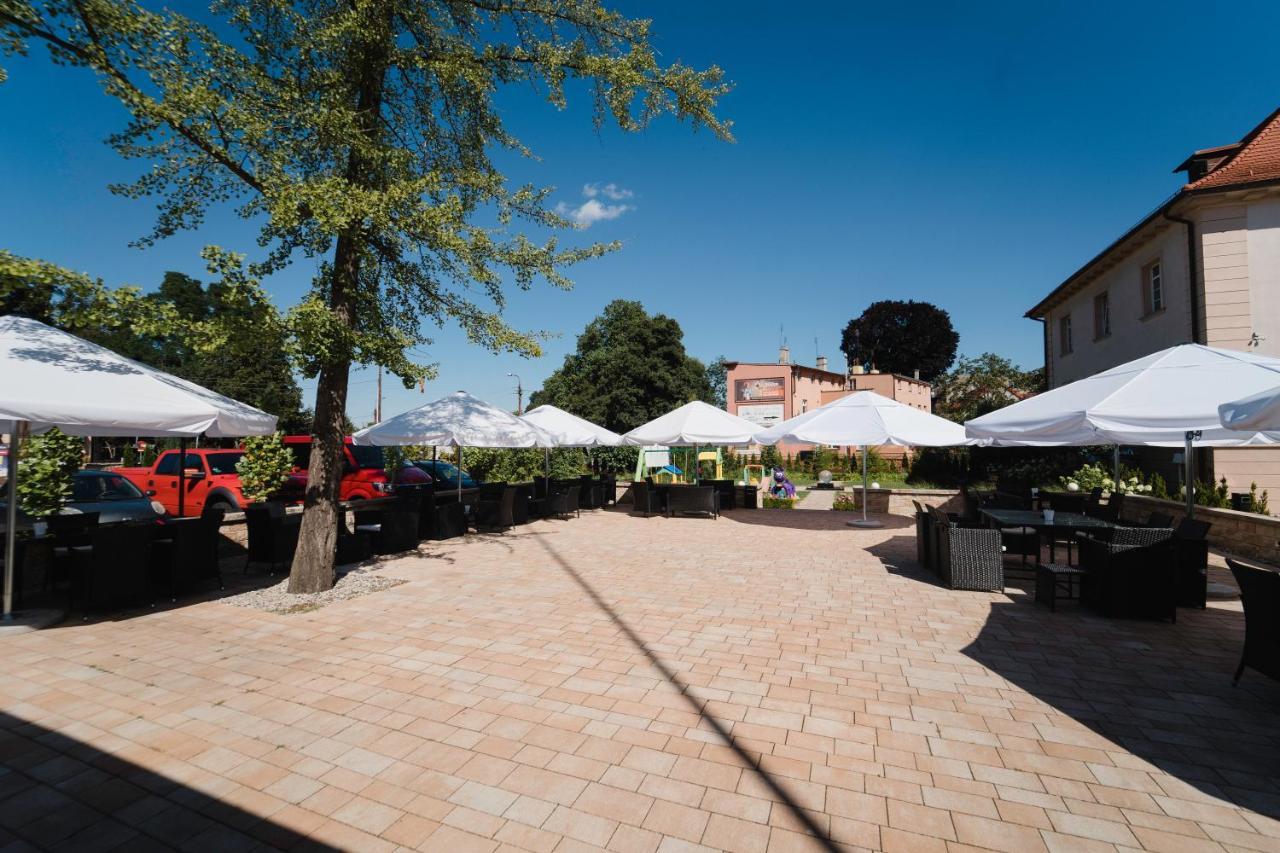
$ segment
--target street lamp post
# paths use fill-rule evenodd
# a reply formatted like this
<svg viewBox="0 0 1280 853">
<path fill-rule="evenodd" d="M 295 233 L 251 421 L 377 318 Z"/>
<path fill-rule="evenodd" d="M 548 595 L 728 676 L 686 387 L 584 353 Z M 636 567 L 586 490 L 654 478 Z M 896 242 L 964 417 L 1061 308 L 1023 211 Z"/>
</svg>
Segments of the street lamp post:
<svg viewBox="0 0 1280 853">
<path fill-rule="evenodd" d="M 514 378 L 517 380 L 517 414 L 518 416 L 523 414 L 523 392 L 521 379 L 518 374 L 509 371 L 506 376 Z"/>
</svg>

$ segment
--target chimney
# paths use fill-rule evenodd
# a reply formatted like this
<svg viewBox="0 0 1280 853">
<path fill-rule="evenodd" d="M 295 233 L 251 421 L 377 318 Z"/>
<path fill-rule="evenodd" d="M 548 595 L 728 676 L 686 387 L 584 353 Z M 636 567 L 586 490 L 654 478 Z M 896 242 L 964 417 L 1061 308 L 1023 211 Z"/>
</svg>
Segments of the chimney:
<svg viewBox="0 0 1280 853">
<path fill-rule="evenodd" d="M 784 344 L 779 348 L 778 363 L 781 364 L 789 364 L 790 362 L 789 347 Z"/>
<path fill-rule="evenodd" d="M 921 379 L 920 378 L 920 372 L 918 368 L 913 371 L 913 378 L 917 380 Z"/>
<path fill-rule="evenodd" d="M 818 370 L 826 371 L 828 368 L 828 361 L 826 356 L 818 355 L 816 361 L 816 366 Z"/>
<path fill-rule="evenodd" d="M 865 369 L 863 365 L 857 364 L 850 367 L 850 375 L 861 375 L 865 373 Z"/>
</svg>

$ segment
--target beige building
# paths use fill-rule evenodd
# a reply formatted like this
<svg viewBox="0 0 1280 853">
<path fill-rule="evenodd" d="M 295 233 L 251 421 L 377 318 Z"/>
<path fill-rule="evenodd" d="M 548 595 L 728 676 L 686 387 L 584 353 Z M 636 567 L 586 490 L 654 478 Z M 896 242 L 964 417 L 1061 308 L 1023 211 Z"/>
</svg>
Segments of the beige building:
<svg viewBox="0 0 1280 853">
<path fill-rule="evenodd" d="M 1059 285 L 1025 315 L 1043 323 L 1048 387 L 1056 387 L 1169 346 L 1190 342 L 1280 356 L 1280 113 L 1279 109 L 1238 142 L 1194 152 L 1173 171 L 1187 175 L 1181 188 L 1159 207 Z M 1201 450 L 1200 471 L 1226 478 L 1232 492 L 1247 492 L 1252 481 L 1280 498 L 1280 449 Z M 1175 475 L 1170 452 L 1145 450 L 1142 459 Z"/>
<path fill-rule="evenodd" d="M 931 385 L 921 380 L 891 373 L 840 372 L 829 370 L 826 357 L 818 357 L 816 367 L 792 363 L 788 347 L 780 348 L 778 361 L 774 363 L 727 362 L 727 411 L 766 428 L 857 391 L 869 390 L 927 412 L 931 411 Z M 884 458 L 900 459 L 906 452 L 901 447 L 883 447 L 878 450 Z M 809 445 L 780 444 L 778 448 L 781 453 L 800 453 L 811 449 Z"/>
</svg>

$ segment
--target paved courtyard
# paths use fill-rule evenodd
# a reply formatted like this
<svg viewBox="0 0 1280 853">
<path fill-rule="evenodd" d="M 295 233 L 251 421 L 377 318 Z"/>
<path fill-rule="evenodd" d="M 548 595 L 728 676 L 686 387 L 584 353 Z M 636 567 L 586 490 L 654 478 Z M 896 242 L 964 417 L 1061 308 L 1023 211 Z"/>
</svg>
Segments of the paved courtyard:
<svg viewBox="0 0 1280 853">
<path fill-rule="evenodd" d="M 1179 613 L 1177 625 L 1105 620 L 1067 606 L 1052 614 L 1014 587 L 1006 595 L 948 591 L 937 586 L 914 564 L 914 529 L 905 518 L 877 532 L 848 529 L 836 512 L 737 511 L 717 521 L 631 517 L 612 511 L 422 547 L 418 555 L 387 561 L 380 570 L 409 583 L 311 612 L 272 615 L 212 601 L 0 638 L 0 847 L 105 850 L 343 849 L 360 851 L 789 850 L 1280 851 L 1280 686 L 1252 672 L 1232 688 L 1243 622 L 1238 603 Z"/>
</svg>

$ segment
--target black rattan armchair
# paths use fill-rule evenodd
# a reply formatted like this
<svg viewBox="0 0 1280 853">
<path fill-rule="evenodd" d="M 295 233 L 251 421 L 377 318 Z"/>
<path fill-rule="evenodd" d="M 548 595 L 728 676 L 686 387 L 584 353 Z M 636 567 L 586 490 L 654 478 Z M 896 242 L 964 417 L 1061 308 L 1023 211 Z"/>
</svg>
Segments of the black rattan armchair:
<svg viewBox="0 0 1280 853">
<path fill-rule="evenodd" d="M 296 549 L 300 525 L 296 523 L 288 523 L 282 505 L 273 502 L 251 505 L 245 510 L 248 544 L 244 569 L 247 573 L 250 563 L 266 563 L 269 567 L 269 573 L 274 574 L 278 566 L 290 564 Z"/>
<path fill-rule="evenodd" d="M 952 589 L 998 591 L 1004 589 L 1003 559 L 1000 530 L 990 528 L 964 527 L 954 523 L 938 509 L 929 507 L 934 533 L 934 558 L 937 573 L 946 585 Z"/>
<path fill-rule="evenodd" d="M 634 512 L 642 513 L 647 517 L 655 513 L 660 513 L 664 511 L 662 496 L 652 484 L 643 480 L 639 480 L 632 483 L 631 491 L 633 502 Z"/>
<path fill-rule="evenodd" d="M 503 485 L 500 489 L 483 492 L 475 512 L 475 524 L 478 529 L 483 528 L 492 530 L 507 529 L 515 525 L 514 510 L 516 487 Z"/>
<path fill-rule="evenodd" d="M 716 488 L 711 486 L 681 486 L 670 488 L 667 493 L 667 515 L 672 516 L 680 514 L 698 514 L 718 518 L 720 509 L 719 494 Z"/>
<path fill-rule="evenodd" d="M 1274 679 L 1280 679 L 1280 572 L 1227 558 L 1227 563 L 1241 591 L 1245 620 L 1245 639 L 1240 662 L 1233 678 L 1233 684 L 1238 683 L 1246 666 L 1254 669 Z"/>
<path fill-rule="evenodd" d="M 1176 590 L 1172 528 L 1115 527 L 1111 529 L 1106 539 L 1095 536 L 1081 536 L 1078 540 L 1080 567 L 1085 573 L 1082 582 L 1082 600 L 1108 616 L 1166 618 L 1176 622 Z"/>
<path fill-rule="evenodd" d="M 1212 525 L 1199 519 L 1184 518 L 1174 531 L 1174 545 L 1176 565 L 1177 606 L 1205 608 L 1207 604 L 1208 546 L 1207 534 Z"/>
<path fill-rule="evenodd" d="M 71 593 L 70 598 L 72 608 L 79 606 L 83 612 L 104 611 L 137 604 L 150 604 L 153 600 L 149 579 L 149 553 L 152 536 L 152 524 L 125 523 L 98 527 L 92 534 L 89 549 L 72 551 Z"/>
</svg>

